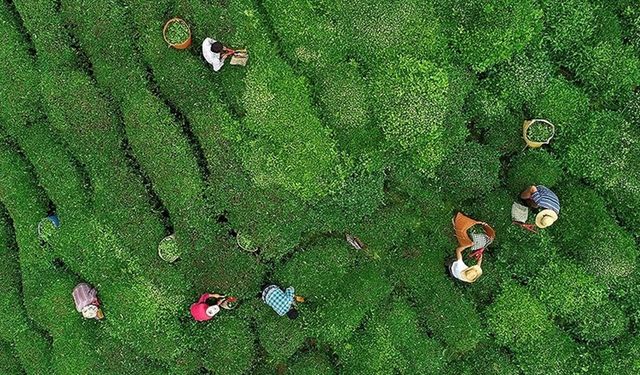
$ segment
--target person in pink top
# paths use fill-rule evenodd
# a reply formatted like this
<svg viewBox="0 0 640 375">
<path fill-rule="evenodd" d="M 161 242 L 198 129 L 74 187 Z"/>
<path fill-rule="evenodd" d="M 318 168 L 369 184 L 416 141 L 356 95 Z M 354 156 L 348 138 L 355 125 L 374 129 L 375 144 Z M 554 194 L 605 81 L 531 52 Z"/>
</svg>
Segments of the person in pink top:
<svg viewBox="0 0 640 375">
<path fill-rule="evenodd" d="M 233 297 L 227 297 L 223 295 L 216 294 L 204 293 L 196 303 L 192 304 L 190 309 L 192 317 L 197 321 L 207 321 L 211 319 L 220 312 L 221 308 L 228 309 L 232 309 L 231 304 L 237 300 Z"/>
</svg>

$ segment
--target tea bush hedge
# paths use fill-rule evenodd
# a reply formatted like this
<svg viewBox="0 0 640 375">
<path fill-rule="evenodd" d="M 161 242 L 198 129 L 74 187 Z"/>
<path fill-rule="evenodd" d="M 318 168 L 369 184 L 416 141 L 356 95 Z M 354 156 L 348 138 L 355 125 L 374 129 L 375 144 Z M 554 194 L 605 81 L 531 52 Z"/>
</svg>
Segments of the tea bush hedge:
<svg viewBox="0 0 640 375">
<path fill-rule="evenodd" d="M 568 0 L 432 1 L 404 0 L 343 1 L 163 0 L 14 0 L 0 3 L 0 167 L 0 372 L 4 374 L 452 374 L 633 374 L 638 373 L 640 294 L 638 267 L 640 150 L 637 140 L 640 108 L 640 12 L 635 1 Z M 492 225 L 498 236 L 484 252 L 483 276 L 472 285 L 452 279 L 445 265 L 453 260 L 456 241 L 451 220 L 457 211 Z M 559 220 L 534 234 L 512 223 L 510 211 L 521 190 L 532 184 L 549 186 L 561 200 Z M 304 298 L 297 321 L 279 317 L 256 296 L 267 282 L 293 288 Z M 200 55 L 205 36 L 250 52 L 246 67 L 228 65 L 215 73 Z M 188 308 L 205 291 L 238 296 L 237 309 L 224 310 L 210 322 L 194 322 Z M 74 309 L 71 291 L 82 280 L 97 286 L 106 317 L 102 322 L 84 320 Z M 557 127 L 551 144 L 528 150 L 522 138 L 523 120 L 545 118 Z M 177 15 L 190 25 L 193 45 L 184 51 L 168 47 L 161 34 L 164 23 Z M 170 265 L 156 256 L 159 240 L 175 232 L 181 255 Z M 45 243 L 37 237 L 37 222 L 55 212 L 62 224 Z M 345 239 L 356 235 L 364 245 L 358 250 Z M 249 241 L 255 253 L 240 249 L 239 238 Z"/>
</svg>

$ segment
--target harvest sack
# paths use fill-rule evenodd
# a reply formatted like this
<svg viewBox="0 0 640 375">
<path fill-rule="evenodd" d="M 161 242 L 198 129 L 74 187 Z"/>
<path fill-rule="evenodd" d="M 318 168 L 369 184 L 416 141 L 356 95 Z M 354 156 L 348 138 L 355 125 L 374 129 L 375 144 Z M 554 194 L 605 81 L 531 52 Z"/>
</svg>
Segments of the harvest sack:
<svg viewBox="0 0 640 375">
<path fill-rule="evenodd" d="M 516 202 L 514 202 L 512 206 L 511 214 L 512 218 L 513 221 L 521 223 L 525 223 L 528 220 L 529 208 Z"/>
<path fill-rule="evenodd" d="M 455 216 L 453 221 L 455 233 L 457 239 L 460 246 L 470 246 L 474 243 L 468 234 L 468 230 L 473 226 L 478 224 L 483 226 L 484 230 L 491 240 L 495 240 L 495 230 L 488 225 L 470 218 L 459 212 Z"/>
</svg>

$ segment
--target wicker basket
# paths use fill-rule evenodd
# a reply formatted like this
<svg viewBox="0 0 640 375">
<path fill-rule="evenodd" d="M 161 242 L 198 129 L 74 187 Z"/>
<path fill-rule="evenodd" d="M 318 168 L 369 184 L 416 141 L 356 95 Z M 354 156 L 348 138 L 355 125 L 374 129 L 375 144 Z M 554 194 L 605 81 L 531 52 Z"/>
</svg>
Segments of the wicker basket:
<svg viewBox="0 0 640 375">
<path fill-rule="evenodd" d="M 168 242 L 172 241 L 176 241 L 175 237 L 175 233 L 162 239 L 159 244 L 158 247 L 158 254 L 161 259 L 169 263 L 172 263 L 179 259 L 179 254 L 172 254 L 174 255 L 167 254 L 162 252 L 162 244 Z"/>
<path fill-rule="evenodd" d="M 541 147 L 546 144 L 549 144 L 555 133 L 555 126 L 547 120 L 541 119 L 533 119 L 524 121 L 523 126 L 523 137 L 528 147 L 533 148 L 537 148 Z M 546 126 L 551 128 L 551 134 L 547 140 L 543 142 L 534 141 L 529 139 L 527 134 L 530 127 L 535 125 L 540 126 Z"/>
<path fill-rule="evenodd" d="M 183 19 L 175 17 L 171 19 L 166 22 L 163 28 L 163 37 L 169 46 L 178 49 L 185 49 L 192 45 L 192 36 L 190 28 L 188 24 Z M 176 44 L 172 43 L 168 40 L 167 33 L 168 28 L 171 24 L 176 22 L 180 23 L 186 27 L 188 31 L 189 35 L 188 39 L 182 43 Z"/>
</svg>

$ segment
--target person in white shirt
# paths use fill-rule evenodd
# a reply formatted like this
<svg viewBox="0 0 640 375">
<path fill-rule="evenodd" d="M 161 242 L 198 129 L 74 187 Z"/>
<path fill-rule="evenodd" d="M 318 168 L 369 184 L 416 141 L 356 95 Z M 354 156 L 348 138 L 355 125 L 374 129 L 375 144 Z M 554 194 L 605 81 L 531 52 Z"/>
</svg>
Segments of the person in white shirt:
<svg viewBox="0 0 640 375">
<path fill-rule="evenodd" d="M 234 51 L 224 47 L 223 44 L 211 38 L 206 38 L 202 44 L 202 52 L 203 56 L 208 63 L 212 65 L 215 72 L 219 71 L 224 64 L 224 62 L 228 56 L 233 55 Z"/>
<path fill-rule="evenodd" d="M 449 269 L 453 277 L 465 282 L 472 283 L 476 281 L 482 274 L 481 264 L 482 262 L 482 252 L 478 257 L 477 264 L 472 266 L 468 266 L 464 263 L 462 253 L 465 248 L 472 246 L 471 245 L 467 246 L 461 246 L 456 249 L 456 261 L 452 263 Z"/>
</svg>

